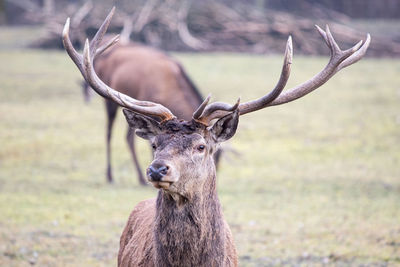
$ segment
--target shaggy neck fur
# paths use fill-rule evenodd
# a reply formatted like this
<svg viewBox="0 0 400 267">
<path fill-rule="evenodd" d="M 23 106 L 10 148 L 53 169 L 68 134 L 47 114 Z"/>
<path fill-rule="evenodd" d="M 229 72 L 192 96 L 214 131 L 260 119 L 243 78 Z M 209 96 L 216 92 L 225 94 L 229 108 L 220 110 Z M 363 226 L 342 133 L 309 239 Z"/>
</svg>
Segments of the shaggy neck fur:
<svg viewBox="0 0 400 267">
<path fill-rule="evenodd" d="M 172 195 L 164 190 L 160 190 L 157 199 L 156 216 L 154 237 L 155 239 L 155 258 L 156 266 L 222 266 L 224 262 L 225 231 L 220 204 L 216 192 L 216 178 L 214 174 L 210 182 L 206 182 L 201 190 L 188 197 L 177 197 Z"/>
</svg>

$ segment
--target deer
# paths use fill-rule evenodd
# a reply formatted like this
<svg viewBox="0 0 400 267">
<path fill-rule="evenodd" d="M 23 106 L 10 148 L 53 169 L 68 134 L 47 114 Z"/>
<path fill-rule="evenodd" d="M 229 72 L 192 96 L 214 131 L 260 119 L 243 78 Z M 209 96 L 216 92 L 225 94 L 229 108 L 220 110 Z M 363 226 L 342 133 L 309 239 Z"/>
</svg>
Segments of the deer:
<svg viewBox="0 0 400 267">
<path fill-rule="evenodd" d="M 189 77 L 182 65 L 177 61 L 158 50 L 131 42 L 114 45 L 111 49 L 100 55 L 96 60 L 94 66 L 101 80 L 116 90 L 136 99 L 158 102 L 167 107 L 179 118 L 189 120 L 193 112 L 204 100 L 200 92 L 194 83 Z M 106 177 L 108 183 L 114 183 L 111 160 L 111 142 L 113 126 L 119 106 L 111 100 L 105 98 L 106 120 Z M 134 131 L 128 126 L 126 139 L 133 162 L 136 169 L 138 180 L 141 185 L 147 185 L 135 149 Z M 85 102 L 89 102 L 92 91 L 86 82 L 82 83 Z M 217 166 L 221 152 L 220 150 L 214 156 Z M 169 95 L 174 95 L 174 98 L 170 98 Z M 107 39 L 113 38 L 107 35 Z"/>
<path fill-rule="evenodd" d="M 317 30 L 330 50 L 330 58 L 328 64 L 315 76 L 303 83 L 283 91 L 290 75 L 293 53 L 291 36 L 287 41 L 281 73 L 276 86 L 264 96 L 241 104 L 240 98 L 233 104 L 218 102 L 210 103 L 210 94 L 194 112 L 190 120 L 179 120 L 167 107 L 155 102 L 137 100 L 106 85 L 98 76 L 93 66 L 94 59 L 106 49 L 118 41 L 118 36 L 99 47 L 102 37 L 106 31 L 114 12 L 113 8 L 90 43 L 87 39 L 82 55 L 74 49 L 69 37 L 69 19 L 67 19 L 63 32 L 63 42 L 66 51 L 90 86 L 99 94 L 121 106 L 129 126 L 135 129 L 136 135 L 151 142 L 155 157 L 146 171 L 148 181 L 158 190 L 157 197 L 139 202 L 132 211 L 121 235 L 117 266 L 238 266 L 237 252 L 229 225 L 224 218 L 216 187 L 216 168 L 212 157 L 221 143 L 230 139 L 236 134 L 240 116 L 272 106 L 284 104 L 300 98 L 320 87 L 342 69 L 359 61 L 365 54 L 372 38 L 367 34 L 365 42 L 361 41 L 348 50 L 341 50 L 335 40 L 328 27 L 324 30 L 317 26 Z"/>
</svg>

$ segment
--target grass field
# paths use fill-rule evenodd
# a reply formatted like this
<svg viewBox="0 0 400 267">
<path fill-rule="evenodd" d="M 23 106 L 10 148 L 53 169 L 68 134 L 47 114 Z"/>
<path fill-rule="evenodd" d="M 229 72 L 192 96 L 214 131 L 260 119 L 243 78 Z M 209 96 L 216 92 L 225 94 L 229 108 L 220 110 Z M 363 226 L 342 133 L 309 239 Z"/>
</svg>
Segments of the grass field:
<svg viewBox="0 0 400 267">
<path fill-rule="evenodd" d="M 310 266 L 329 265 L 352 266 L 400 266 L 400 61 L 367 59 L 343 71 L 322 88 L 301 100 L 283 106 L 271 108 L 242 117 L 237 135 L 230 144 L 241 156 L 226 155 L 219 171 L 218 185 L 225 216 L 232 229 L 242 266 Z M 115 266 L 121 232 L 131 210 L 140 200 L 156 196 L 156 189 L 138 185 L 125 141 L 126 124 L 120 113 L 113 141 L 113 158 L 116 183 L 112 186 L 105 184 L 105 114 L 102 101 L 98 96 L 90 106 L 84 105 L 78 84 L 79 73 L 65 53 L 56 51 L 4 50 L 0 51 L 0 210 L 0 266 L 27 266 L 32 263 L 41 266 Z M 221 54 L 175 54 L 183 63 L 204 94 L 211 92 L 216 100 L 233 101 L 239 96 L 246 100 L 259 96 L 274 86 L 281 67 L 281 56 L 256 56 Z M 327 58 L 295 57 L 289 87 L 309 78 L 325 65 Z M 150 163 L 150 153 L 146 143 L 141 141 L 139 147 L 142 165 Z"/>
</svg>

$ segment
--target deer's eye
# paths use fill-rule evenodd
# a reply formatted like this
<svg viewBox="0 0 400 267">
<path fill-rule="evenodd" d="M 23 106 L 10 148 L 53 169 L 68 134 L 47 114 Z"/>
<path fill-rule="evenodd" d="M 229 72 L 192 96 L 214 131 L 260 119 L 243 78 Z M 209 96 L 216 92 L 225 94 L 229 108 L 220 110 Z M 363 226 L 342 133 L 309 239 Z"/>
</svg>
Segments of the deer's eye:
<svg viewBox="0 0 400 267">
<path fill-rule="evenodd" d="M 152 145 L 152 149 L 155 150 L 156 150 L 157 146 L 153 143 Z"/>
<path fill-rule="evenodd" d="M 203 152 L 205 148 L 205 145 L 199 145 L 198 147 L 197 145 L 197 149 L 199 152 Z"/>
</svg>

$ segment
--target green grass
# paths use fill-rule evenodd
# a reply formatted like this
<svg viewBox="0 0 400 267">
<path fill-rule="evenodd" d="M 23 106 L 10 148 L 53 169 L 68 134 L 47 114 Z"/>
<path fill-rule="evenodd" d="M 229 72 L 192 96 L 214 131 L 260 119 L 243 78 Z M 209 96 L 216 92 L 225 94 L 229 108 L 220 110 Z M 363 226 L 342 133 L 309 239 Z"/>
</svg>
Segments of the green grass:
<svg viewBox="0 0 400 267">
<path fill-rule="evenodd" d="M 240 155 L 227 154 L 218 173 L 219 191 L 225 215 L 232 229 L 242 266 L 289 265 L 374 265 L 400 265 L 400 61 L 368 59 L 346 69 L 317 91 L 301 100 L 282 106 L 269 108 L 243 117 L 236 136 L 230 144 Z M 119 237 L 130 212 L 139 201 L 156 195 L 156 190 L 138 185 L 125 141 L 126 122 L 119 113 L 113 141 L 113 159 L 116 185 L 105 185 L 105 113 L 102 101 L 98 96 L 90 106 L 84 105 L 77 81 L 81 78 L 77 70 L 65 53 L 52 51 L 13 50 L 0 52 L 0 144 L 0 266 L 27 266 L 29 262 L 42 266 L 115 266 L 119 243 Z M 183 63 L 204 94 L 212 91 L 214 99 L 233 102 L 240 95 L 244 101 L 261 95 L 273 87 L 279 74 L 281 63 L 281 56 L 264 57 L 228 54 L 175 54 Z M 289 87 L 309 78 L 325 65 L 327 58 L 295 57 Z M 150 152 L 146 143 L 140 140 L 139 151 L 143 167 L 150 161 Z"/>
</svg>

